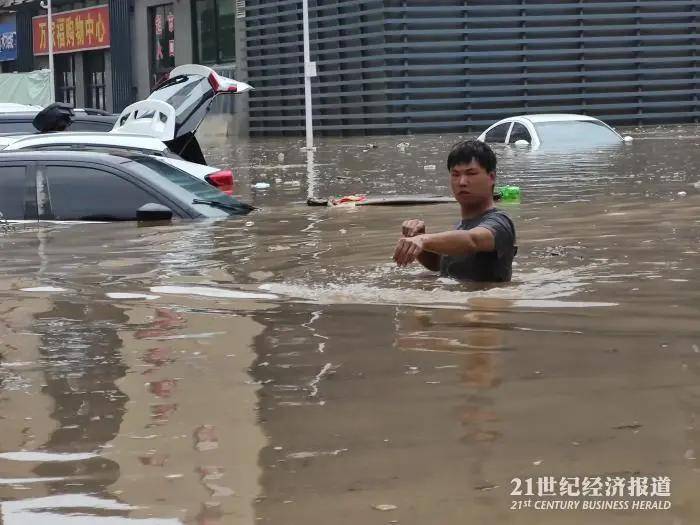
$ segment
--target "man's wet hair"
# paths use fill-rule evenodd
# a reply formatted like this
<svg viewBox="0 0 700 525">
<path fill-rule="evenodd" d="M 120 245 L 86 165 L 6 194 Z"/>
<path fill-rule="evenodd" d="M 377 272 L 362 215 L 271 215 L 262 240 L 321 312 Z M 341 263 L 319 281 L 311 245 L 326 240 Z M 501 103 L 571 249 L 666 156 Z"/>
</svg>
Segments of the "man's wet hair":
<svg viewBox="0 0 700 525">
<path fill-rule="evenodd" d="M 492 149 L 486 144 L 477 140 L 467 140 L 455 144 L 450 151 L 447 160 L 447 168 L 451 171 L 453 167 L 459 164 L 469 164 L 474 160 L 488 172 L 495 172 L 497 164 L 496 156 Z"/>
</svg>

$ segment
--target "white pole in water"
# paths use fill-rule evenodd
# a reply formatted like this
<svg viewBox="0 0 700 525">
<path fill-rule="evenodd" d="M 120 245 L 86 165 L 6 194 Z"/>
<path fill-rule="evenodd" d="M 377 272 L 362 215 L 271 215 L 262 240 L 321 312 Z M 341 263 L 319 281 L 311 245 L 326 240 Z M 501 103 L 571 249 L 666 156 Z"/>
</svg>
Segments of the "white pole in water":
<svg viewBox="0 0 700 525">
<path fill-rule="evenodd" d="M 47 9 L 48 44 L 49 67 L 50 73 L 49 83 L 50 87 L 50 101 L 55 103 L 55 82 L 54 71 L 53 40 L 52 13 L 52 0 L 44 0 L 41 4 L 41 8 Z"/>
<path fill-rule="evenodd" d="M 314 161 L 314 149 L 307 149 L 306 153 L 307 157 L 307 198 L 313 198 L 318 197 L 317 193 L 318 179 L 317 172 Z"/>
<path fill-rule="evenodd" d="M 303 43 L 304 65 L 304 82 L 305 106 L 306 151 L 314 151 L 313 140 L 312 100 L 311 87 L 311 78 L 316 77 L 316 63 L 310 60 L 309 20 L 308 7 L 308 0 L 302 0 L 303 22 Z"/>
</svg>

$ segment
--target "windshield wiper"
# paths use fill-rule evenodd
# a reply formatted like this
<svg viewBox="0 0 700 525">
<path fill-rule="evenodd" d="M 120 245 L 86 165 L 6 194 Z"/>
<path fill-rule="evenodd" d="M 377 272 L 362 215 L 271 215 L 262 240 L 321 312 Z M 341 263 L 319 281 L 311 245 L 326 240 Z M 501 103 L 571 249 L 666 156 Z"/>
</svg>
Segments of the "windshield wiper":
<svg viewBox="0 0 700 525">
<path fill-rule="evenodd" d="M 191 204 L 202 204 L 230 211 L 236 211 L 246 213 L 256 209 L 256 208 L 248 204 L 244 203 L 231 204 L 213 200 L 200 199 L 194 198 Z"/>
</svg>

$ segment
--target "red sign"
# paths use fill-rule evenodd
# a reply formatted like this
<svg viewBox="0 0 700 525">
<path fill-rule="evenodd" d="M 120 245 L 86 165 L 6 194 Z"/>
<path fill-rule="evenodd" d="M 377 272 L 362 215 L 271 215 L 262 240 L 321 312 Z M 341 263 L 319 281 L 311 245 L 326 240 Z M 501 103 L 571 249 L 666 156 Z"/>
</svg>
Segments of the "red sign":
<svg viewBox="0 0 700 525">
<path fill-rule="evenodd" d="M 55 54 L 88 50 L 110 48 L 109 11 L 109 5 L 100 6 L 56 13 L 52 14 L 53 50 Z M 48 29 L 47 16 L 33 17 L 33 49 L 34 55 L 41 55 L 48 54 Z"/>
<path fill-rule="evenodd" d="M 157 36 L 161 36 L 163 31 L 163 21 L 162 16 L 159 14 L 155 16 L 155 33 Z"/>
</svg>

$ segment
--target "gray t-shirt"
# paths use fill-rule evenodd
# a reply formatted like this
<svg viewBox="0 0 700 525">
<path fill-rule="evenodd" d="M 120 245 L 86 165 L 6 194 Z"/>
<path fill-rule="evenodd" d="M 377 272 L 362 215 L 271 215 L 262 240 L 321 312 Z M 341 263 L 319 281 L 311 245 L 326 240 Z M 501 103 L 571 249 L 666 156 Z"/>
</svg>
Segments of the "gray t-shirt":
<svg viewBox="0 0 700 525">
<path fill-rule="evenodd" d="M 440 261 L 440 276 L 462 280 L 496 282 L 507 282 L 511 280 L 512 270 L 512 260 L 517 252 L 515 226 L 506 213 L 493 207 L 479 217 L 471 219 L 463 219 L 456 228 L 460 230 L 469 230 L 476 227 L 485 227 L 493 233 L 495 240 L 495 250 L 491 252 L 484 252 L 454 256 L 442 255 Z"/>
</svg>

